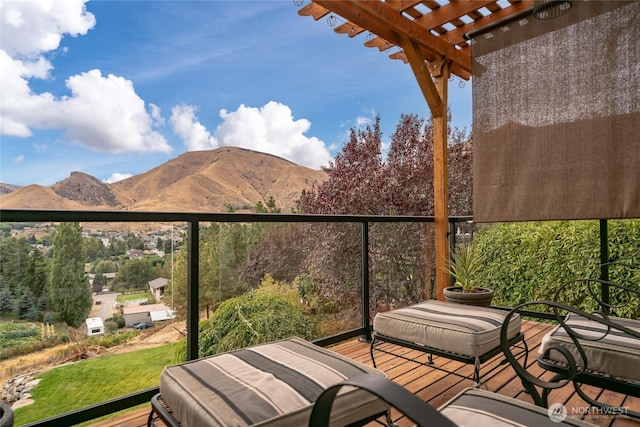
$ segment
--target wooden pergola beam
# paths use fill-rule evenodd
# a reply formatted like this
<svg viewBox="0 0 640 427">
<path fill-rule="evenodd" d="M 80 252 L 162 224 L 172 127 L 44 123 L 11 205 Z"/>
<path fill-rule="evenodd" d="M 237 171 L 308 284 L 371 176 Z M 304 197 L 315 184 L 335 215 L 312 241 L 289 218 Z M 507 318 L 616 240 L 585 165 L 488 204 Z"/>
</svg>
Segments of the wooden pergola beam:
<svg viewBox="0 0 640 427">
<path fill-rule="evenodd" d="M 475 11 L 487 5 L 495 2 L 495 0 L 475 0 L 472 2 L 466 2 L 448 3 L 437 9 L 414 20 L 414 22 L 418 24 L 427 31 L 440 26 L 457 18 Z M 368 43 L 375 46 L 380 43 L 375 39 L 368 42 Z M 464 41 L 461 36 L 459 43 Z M 418 2 L 411 2 L 413 7 L 414 3 L 420 3 Z M 448 37 L 444 37 L 449 41 Z"/>
<path fill-rule="evenodd" d="M 427 65 L 419 51 L 418 45 L 413 41 L 407 38 L 402 38 L 402 46 L 420 88 L 434 118 L 443 116 L 445 110 L 445 106 L 441 97 L 438 92 L 434 83 Z"/>
<path fill-rule="evenodd" d="M 334 12 L 355 25 L 371 32 L 398 46 L 402 46 L 402 37 L 415 41 L 424 55 L 424 50 L 430 51 L 437 56 L 447 58 L 452 61 L 452 65 L 460 68 L 462 73 L 471 73 L 471 59 L 457 50 L 454 46 L 439 38 L 429 33 L 420 25 L 405 17 L 397 10 L 381 1 L 351 0 L 314 0 L 314 3 Z M 431 61 L 436 58 L 426 58 Z"/>
</svg>

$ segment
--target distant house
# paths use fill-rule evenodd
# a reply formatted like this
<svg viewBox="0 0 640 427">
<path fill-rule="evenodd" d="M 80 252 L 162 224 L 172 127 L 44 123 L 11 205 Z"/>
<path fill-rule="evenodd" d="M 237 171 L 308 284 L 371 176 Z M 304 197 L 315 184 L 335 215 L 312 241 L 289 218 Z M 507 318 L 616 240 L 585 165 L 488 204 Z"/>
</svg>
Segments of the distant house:
<svg viewBox="0 0 640 427">
<path fill-rule="evenodd" d="M 149 304 L 151 305 L 146 305 L 123 307 L 123 315 L 125 322 L 125 326 L 130 327 L 136 323 L 151 322 L 170 319 L 175 317 L 173 310 L 163 304 Z"/>
<path fill-rule="evenodd" d="M 169 280 L 161 277 L 148 282 L 150 288 L 150 292 L 154 295 L 157 301 L 159 301 L 163 298 L 165 288 Z"/>
<path fill-rule="evenodd" d="M 87 336 L 91 336 L 104 335 L 105 332 L 104 327 L 104 323 L 100 317 L 92 317 L 86 319 L 85 324 L 85 332 Z"/>
<path fill-rule="evenodd" d="M 129 258 L 130 259 L 141 259 L 144 257 L 144 253 L 142 250 L 136 249 L 131 249 L 127 251 L 126 250 L 125 256 Z"/>
</svg>

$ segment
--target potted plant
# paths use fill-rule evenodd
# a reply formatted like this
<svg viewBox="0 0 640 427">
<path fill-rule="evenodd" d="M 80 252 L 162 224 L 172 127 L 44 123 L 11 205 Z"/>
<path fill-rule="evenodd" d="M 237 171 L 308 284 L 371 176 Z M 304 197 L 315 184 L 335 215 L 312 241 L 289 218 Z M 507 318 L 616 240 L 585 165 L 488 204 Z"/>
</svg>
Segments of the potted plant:
<svg viewBox="0 0 640 427">
<path fill-rule="evenodd" d="M 477 279 L 477 275 L 484 264 L 484 260 L 481 253 L 470 244 L 459 245 L 456 251 L 452 254 L 452 258 L 448 272 L 455 277 L 454 285 L 444 289 L 444 296 L 446 301 L 456 303 L 489 307 L 493 297 L 493 290 L 484 287 L 478 286 Z"/>
</svg>

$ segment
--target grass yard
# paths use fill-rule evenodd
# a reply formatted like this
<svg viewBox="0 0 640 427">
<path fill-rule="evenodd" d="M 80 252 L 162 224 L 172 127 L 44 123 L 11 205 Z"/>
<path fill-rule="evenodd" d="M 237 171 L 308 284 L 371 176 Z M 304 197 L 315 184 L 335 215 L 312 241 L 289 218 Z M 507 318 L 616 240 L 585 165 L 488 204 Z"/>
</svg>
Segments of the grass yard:
<svg viewBox="0 0 640 427">
<path fill-rule="evenodd" d="M 132 300 L 148 298 L 149 294 L 146 292 L 140 292 L 142 293 L 122 294 L 118 295 L 117 298 L 117 302 L 122 302 Z"/>
<path fill-rule="evenodd" d="M 167 344 L 162 346 L 123 354 L 99 357 L 55 368 L 41 375 L 41 381 L 31 392 L 36 403 L 16 410 L 15 415 L 15 425 L 18 426 L 87 406 L 158 385 L 160 373 L 165 366 L 177 363 L 177 344 Z"/>
</svg>

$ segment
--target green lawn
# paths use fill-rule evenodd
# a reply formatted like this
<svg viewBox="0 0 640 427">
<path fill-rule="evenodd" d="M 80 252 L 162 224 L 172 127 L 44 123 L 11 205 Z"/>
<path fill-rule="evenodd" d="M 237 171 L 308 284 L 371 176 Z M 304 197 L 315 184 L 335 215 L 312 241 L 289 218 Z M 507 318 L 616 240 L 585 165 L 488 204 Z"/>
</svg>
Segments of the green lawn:
<svg viewBox="0 0 640 427">
<path fill-rule="evenodd" d="M 130 300 L 141 299 L 148 298 L 149 294 L 145 292 L 140 292 L 142 293 L 126 294 L 122 294 L 117 296 L 117 300 L 118 302 L 122 302 Z"/>
<path fill-rule="evenodd" d="M 33 390 L 34 404 L 15 410 L 15 425 L 18 426 L 87 406 L 158 385 L 161 371 L 166 366 L 178 363 L 177 350 L 180 346 L 176 344 L 168 344 L 159 347 L 122 354 L 91 359 L 56 368 L 41 375 L 42 380 Z"/>
</svg>

